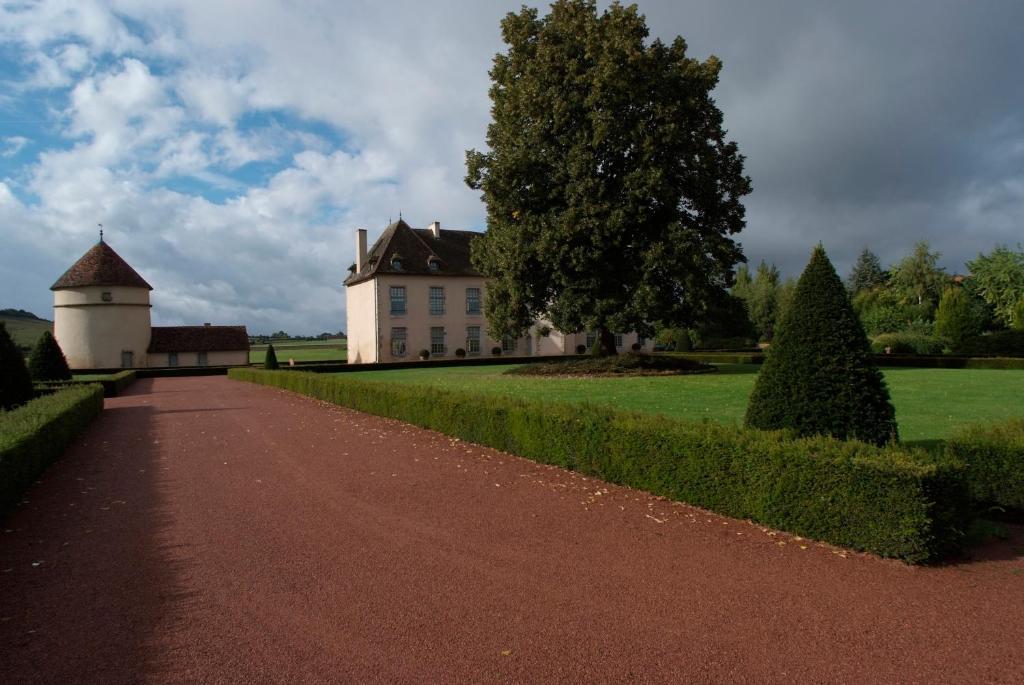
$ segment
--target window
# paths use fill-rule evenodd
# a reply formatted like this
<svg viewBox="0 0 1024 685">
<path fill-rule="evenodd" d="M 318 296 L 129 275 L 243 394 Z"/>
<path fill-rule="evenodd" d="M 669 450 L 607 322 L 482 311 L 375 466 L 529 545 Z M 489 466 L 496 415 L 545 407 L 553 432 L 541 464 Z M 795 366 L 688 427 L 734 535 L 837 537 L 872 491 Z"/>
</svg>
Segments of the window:
<svg viewBox="0 0 1024 685">
<path fill-rule="evenodd" d="M 619 333 L 614 334 L 614 343 L 616 348 L 622 348 L 624 343 L 623 338 L 623 334 Z"/>
<path fill-rule="evenodd" d="M 428 262 L 428 269 L 433 272 L 439 271 L 440 267 L 440 262 L 436 259 L 430 259 Z"/>
<path fill-rule="evenodd" d="M 390 302 L 390 313 L 393 315 L 406 314 L 406 290 L 404 286 L 392 286 L 389 288 Z"/>
<path fill-rule="evenodd" d="M 168 353 L 168 366 L 173 367 L 179 366 L 178 353 L 174 352 Z"/>
<path fill-rule="evenodd" d="M 206 351 L 202 351 L 197 353 L 197 362 L 198 366 L 207 366 L 208 362 L 207 353 Z"/>
<path fill-rule="evenodd" d="M 510 352 L 515 352 L 517 347 L 517 338 L 510 336 L 505 336 L 502 341 L 502 349 L 503 353 Z"/>
<path fill-rule="evenodd" d="M 445 338 L 445 331 L 444 327 L 431 327 L 430 331 L 431 347 L 430 351 L 432 355 L 443 355 L 446 353 Z"/>
<path fill-rule="evenodd" d="M 587 331 L 586 336 L 586 340 L 585 344 L 588 351 L 592 350 L 597 340 L 597 336 L 596 332 L 592 331 Z"/>
<path fill-rule="evenodd" d="M 467 326 L 466 346 L 468 354 L 480 354 L 480 338 L 481 326 Z"/>
<path fill-rule="evenodd" d="M 466 314 L 481 314 L 480 288 L 466 288 Z"/>
<path fill-rule="evenodd" d="M 401 270 L 402 266 L 402 262 L 400 258 L 394 257 L 391 261 L 391 267 L 396 270 Z"/>
<path fill-rule="evenodd" d="M 445 312 L 445 296 L 443 287 L 429 287 L 429 313 L 432 315 L 443 315 Z"/>
<path fill-rule="evenodd" d="M 640 346 L 642 349 L 646 344 L 646 339 L 642 336 L 638 335 L 637 340 L 637 342 Z"/>
<path fill-rule="evenodd" d="M 112 300 L 112 292 L 109 291 L 105 291 L 101 293 L 101 300 L 105 302 L 111 302 Z"/>
<path fill-rule="evenodd" d="M 407 328 L 403 327 L 395 327 L 391 329 L 391 354 L 395 357 L 404 357 L 406 353 Z"/>
</svg>

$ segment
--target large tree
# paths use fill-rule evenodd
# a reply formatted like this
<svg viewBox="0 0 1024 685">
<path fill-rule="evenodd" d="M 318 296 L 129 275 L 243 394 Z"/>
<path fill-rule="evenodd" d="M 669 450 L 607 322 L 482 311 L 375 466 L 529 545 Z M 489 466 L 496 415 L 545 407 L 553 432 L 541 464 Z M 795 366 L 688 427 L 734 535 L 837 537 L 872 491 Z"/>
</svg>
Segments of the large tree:
<svg viewBox="0 0 1024 685">
<path fill-rule="evenodd" d="M 948 278 L 943 268 L 939 267 L 938 263 L 941 253 L 930 250 L 927 241 L 920 241 L 915 244 L 913 252 L 891 268 L 890 284 L 903 298 L 904 302 L 933 309 L 948 283 Z"/>
<path fill-rule="evenodd" d="M 868 249 L 864 248 L 853 267 L 847 279 L 847 284 L 851 297 L 863 291 L 881 287 L 887 283 L 887 276 L 882 268 L 879 257 Z"/>
<path fill-rule="evenodd" d="M 1015 309 L 1024 298 L 1024 250 L 1019 246 L 1016 252 L 1003 245 L 999 245 L 988 254 L 979 254 L 976 259 L 966 264 L 970 271 L 973 288 L 993 309 L 997 320 L 1004 325 L 1013 326 Z"/>
<path fill-rule="evenodd" d="M 496 54 L 491 74 L 492 121 L 487 130 L 487 152 L 467 151 L 467 185 L 481 191 L 487 208 L 488 234 L 473 243 L 473 264 L 490 279 L 484 306 L 493 337 L 521 333 L 538 317 L 546 317 L 564 331 L 597 330 L 604 351 L 614 353 L 613 331 L 635 330 L 650 336 L 654 325 L 687 326 L 698 320 L 709 306 L 725 298 L 735 265 L 744 258 L 732 236 L 745 226 L 742 197 L 751 191 L 736 144 L 725 139 L 721 113 L 711 96 L 722 64 L 713 56 L 702 62 L 687 56 L 684 39 L 649 41 L 645 19 L 634 6 L 613 5 L 599 14 L 594 0 L 557 0 L 544 18 L 532 7 L 506 15 L 501 25 L 507 52 Z"/>
</svg>

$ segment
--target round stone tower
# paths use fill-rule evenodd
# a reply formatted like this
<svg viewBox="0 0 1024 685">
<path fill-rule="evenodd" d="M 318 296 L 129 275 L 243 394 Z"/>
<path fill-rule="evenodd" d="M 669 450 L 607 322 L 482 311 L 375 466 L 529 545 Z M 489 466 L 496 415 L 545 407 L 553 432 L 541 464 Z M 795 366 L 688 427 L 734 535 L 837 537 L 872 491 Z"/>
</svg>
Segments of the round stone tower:
<svg viewBox="0 0 1024 685">
<path fill-rule="evenodd" d="M 54 334 L 72 369 L 97 369 L 146 367 L 146 356 L 151 334 L 150 301 L 151 286 L 106 243 L 101 239 L 50 287 L 54 292 Z"/>
</svg>

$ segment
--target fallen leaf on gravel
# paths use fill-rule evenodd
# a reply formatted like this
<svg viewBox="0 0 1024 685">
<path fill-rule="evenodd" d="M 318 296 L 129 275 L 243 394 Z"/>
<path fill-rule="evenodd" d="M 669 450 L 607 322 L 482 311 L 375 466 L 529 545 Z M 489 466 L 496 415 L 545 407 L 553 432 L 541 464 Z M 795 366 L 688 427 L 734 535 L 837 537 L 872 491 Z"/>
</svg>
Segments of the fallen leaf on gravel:
<svg viewBox="0 0 1024 685">
<path fill-rule="evenodd" d="M 512 650 L 503 650 L 501 653 L 502 656 L 510 656 L 512 652 L 510 651 Z"/>
</svg>

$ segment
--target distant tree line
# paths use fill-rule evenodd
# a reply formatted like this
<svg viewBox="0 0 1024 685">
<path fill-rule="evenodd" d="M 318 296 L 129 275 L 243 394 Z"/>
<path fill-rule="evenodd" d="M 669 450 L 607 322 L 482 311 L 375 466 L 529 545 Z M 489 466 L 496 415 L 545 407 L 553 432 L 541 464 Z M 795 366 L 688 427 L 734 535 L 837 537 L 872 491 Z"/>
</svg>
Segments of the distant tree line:
<svg viewBox="0 0 1024 685">
<path fill-rule="evenodd" d="M 290 341 L 313 341 L 333 339 L 346 339 L 346 335 L 343 331 L 331 332 L 324 332 L 317 335 L 304 336 L 300 335 L 291 335 L 283 331 L 278 331 L 271 334 L 256 334 L 249 337 L 250 344 L 266 344 L 271 342 Z"/>
<path fill-rule="evenodd" d="M 932 250 L 927 242 L 921 240 L 910 253 L 885 270 L 878 256 L 865 247 L 846 279 L 846 288 L 854 309 L 876 352 L 935 354 L 943 352 L 969 352 L 1011 353 L 1020 348 L 1024 329 L 1024 249 L 1000 245 L 965 264 L 966 274 L 949 274 L 939 265 L 940 253 Z M 796 281 L 791 278 L 783 280 L 777 267 L 762 260 L 753 271 L 746 265 L 739 266 L 727 300 L 709 309 L 703 323 L 692 329 L 661 329 L 657 340 L 663 348 L 686 350 L 693 346 L 707 348 L 745 348 L 771 342 L 794 293 Z"/>
</svg>

